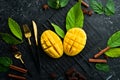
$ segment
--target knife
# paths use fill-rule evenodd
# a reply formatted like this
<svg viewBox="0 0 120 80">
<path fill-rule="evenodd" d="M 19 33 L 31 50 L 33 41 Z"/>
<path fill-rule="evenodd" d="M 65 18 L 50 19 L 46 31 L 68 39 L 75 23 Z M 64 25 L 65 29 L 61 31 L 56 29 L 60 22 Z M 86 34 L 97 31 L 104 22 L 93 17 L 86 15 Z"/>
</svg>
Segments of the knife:
<svg viewBox="0 0 120 80">
<path fill-rule="evenodd" d="M 38 69 L 39 73 L 40 71 L 41 66 L 40 63 L 40 55 L 38 47 L 38 35 L 37 26 L 35 22 L 35 21 L 32 20 L 33 28 L 34 32 L 34 36 L 36 44 L 36 58 L 38 62 L 39 71 Z"/>
<path fill-rule="evenodd" d="M 34 35 L 36 43 L 36 46 L 38 46 L 38 42 L 37 33 L 37 26 L 35 22 L 36 21 L 32 21 L 33 25 Z"/>
</svg>

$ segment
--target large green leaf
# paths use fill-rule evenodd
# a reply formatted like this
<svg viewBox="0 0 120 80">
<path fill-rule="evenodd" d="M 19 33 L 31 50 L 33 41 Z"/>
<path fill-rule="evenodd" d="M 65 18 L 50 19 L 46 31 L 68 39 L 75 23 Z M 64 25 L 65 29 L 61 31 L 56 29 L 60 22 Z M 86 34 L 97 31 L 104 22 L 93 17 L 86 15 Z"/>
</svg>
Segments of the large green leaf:
<svg viewBox="0 0 120 80">
<path fill-rule="evenodd" d="M 64 38 L 65 34 L 63 30 L 57 25 L 53 23 L 50 24 L 54 27 L 56 33 L 62 38 Z"/>
<path fill-rule="evenodd" d="M 102 4 L 101 3 L 96 1 L 97 0 L 90 0 L 90 5 L 91 7 L 94 11 L 95 12 L 99 14 L 103 14 L 104 13 L 104 9 Z"/>
<path fill-rule="evenodd" d="M 95 67 L 97 68 L 95 69 L 102 71 L 107 72 L 111 69 L 110 68 L 108 64 L 100 63 L 96 63 Z"/>
<path fill-rule="evenodd" d="M 112 48 L 115 47 L 116 47 L 120 46 L 120 31 L 118 31 L 112 35 L 109 39 L 107 45 Z"/>
<path fill-rule="evenodd" d="M 81 3 L 79 2 L 77 2 L 69 11 L 67 14 L 66 21 L 66 27 L 67 31 L 72 28 L 75 27 L 83 28 L 81 27 L 83 27 L 84 17 L 81 7 Z"/>
<path fill-rule="evenodd" d="M 109 50 L 105 52 L 106 55 L 110 57 L 120 57 L 120 48 L 113 48 L 109 49 Z"/>
<path fill-rule="evenodd" d="M 3 67 L 8 67 L 13 63 L 11 59 L 8 57 L 0 57 L 0 65 L 5 66 Z"/>
<path fill-rule="evenodd" d="M 15 36 L 21 40 L 22 40 L 22 33 L 19 25 L 16 21 L 11 18 L 9 18 L 8 21 L 9 27 L 11 31 Z"/>
<path fill-rule="evenodd" d="M 68 4 L 69 0 L 48 0 L 48 5 L 52 8 L 58 9 L 62 7 L 64 7 Z"/>
<path fill-rule="evenodd" d="M 13 64 L 12 60 L 8 57 L 0 57 L 0 72 L 6 72 L 9 68 L 10 65 Z"/>
<path fill-rule="evenodd" d="M 108 0 L 108 1 L 105 8 L 105 14 L 109 16 L 114 14 L 115 12 L 115 8 L 113 0 Z"/>
<path fill-rule="evenodd" d="M 11 35 L 7 33 L 0 33 L 0 35 L 5 42 L 9 44 L 13 44 L 11 45 L 15 44 L 19 44 L 23 42 L 24 41 L 20 41 L 16 39 L 16 38 Z"/>
</svg>

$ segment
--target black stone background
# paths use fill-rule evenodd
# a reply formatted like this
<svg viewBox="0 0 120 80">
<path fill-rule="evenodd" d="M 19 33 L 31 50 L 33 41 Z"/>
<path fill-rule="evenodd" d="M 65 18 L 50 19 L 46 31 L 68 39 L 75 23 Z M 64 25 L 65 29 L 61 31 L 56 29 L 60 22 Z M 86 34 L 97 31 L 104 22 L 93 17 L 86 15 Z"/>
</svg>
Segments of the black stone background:
<svg viewBox="0 0 120 80">
<path fill-rule="evenodd" d="M 17 46 L 22 53 L 23 55 L 23 59 L 28 70 L 32 75 L 32 77 L 31 77 L 27 75 L 24 76 L 27 76 L 28 80 L 50 80 L 50 78 L 49 74 L 53 72 L 57 73 L 58 75 L 63 77 L 64 79 L 62 80 L 66 80 L 65 75 L 66 74 L 64 74 L 66 70 L 72 67 L 74 67 L 80 72 L 86 76 L 88 80 L 106 80 L 110 75 L 114 75 L 108 80 L 119 80 L 120 78 L 120 58 L 116 58 L 112 59 L 113 58 L 108 59 L 108 65 L 109 63 L 111 69 L 110 72 L 106 73 L 101 72 L 96 70 L 93 63 L 89 63 L 89 64 L 86 62 L 89 58 L 94 57 L 92 56 L 100 50 L 97 48 L 104 48 L 106 47 L 106 43 L 109 37 L 115 32 L 119 30 L 120 30 L 120 21 L 119 23 L 120 17 L 120 1 L 118 0 L 114 0 L 115 4 L 116 11 L 115 15 L 109 17 L 104 15 L 99 15 L 94 13 L 92 16 L 89 16 L 85 15 L 84 26 L 84 30 L 86 31 L 87 35 L 87 43 L 84 49 L 81 53 L 76 56 L 72 57 L 67 56 L 64 54 L 61 58 L 57 59 L 53 59 L 48 56 L 43 52 L 41 47 L 39 51 L 41 60 L 41 74 L 38 74 L 38 73 L 34 65 L 33 60 L 30 55 L 31 53 L 27 40 L 23 37 L 24 41 L 25 42 Z M 33 33 L 31 21 L 33 20 L 37 23 L 38 27 L 39 38 L 40 36 L 44 30 L 50 29 L 54 31 L 53 27 L 48 23 L 48 20 L 55 23 L 60 26 L 65 32 L 65 20 L 66 14 L 68 11 L 76 2 L 75 0 L 70 0 L 69 4 L 64 8 L 57 10 L 49 8 L 48 10 L 43 10 L 42 8 L 43 4 L 45 4 L 48 2 L 45 0 L 0 0 L 0 32 L 4 32 L 11 33 L 8 27 L 7 20 L 8 22 L 8 17 L 10 17 L 17 21 L 20 25 L 22 30 L 22 25 L 24 24 L 28 24 Z M 14 63 L 12 64 L 22 67 L 24 67 L 19 60 L 16 60 L 13 55 L 10 51 L 10 46 L 12 46 L 5 43 L 0 39 L 0 56 L 6 56 L 11 57 Z M 22 74 L 12 70 L 7 71 L 9 72 L 4 73 L 0 73 L 0 80 L 14 80 L 16 79 L 11 79 L 7 77 L 7 73 L 13 73 L 19 75 L 24 75 Z M 98 0 L 100 1 L 104 4 L 105 4 L 107 0 Z M 33 36 L 32 37 L 32 44 L 35 44 Z M 89 3 L 89 0 L 84 0 L 88 3 Z M 33 49 L 35 50 L 35 48 L 33 45 Z"/>
</svg>

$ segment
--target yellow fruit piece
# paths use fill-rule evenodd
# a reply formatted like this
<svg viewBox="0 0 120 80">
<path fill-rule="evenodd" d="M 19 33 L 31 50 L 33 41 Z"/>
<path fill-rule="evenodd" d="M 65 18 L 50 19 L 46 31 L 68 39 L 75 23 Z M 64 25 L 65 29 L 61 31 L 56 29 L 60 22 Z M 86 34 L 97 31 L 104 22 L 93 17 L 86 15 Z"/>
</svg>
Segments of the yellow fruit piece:
<svg viewBox="0 0 120 80">
<path fill-rule="evenodd" d="M 50 30 L 47 30 L 43 32 L 41 36 L 41 44 L 43 49 L 47 54 L 48 55 L 53 58 L 58 58 L 62 56 L 63 54 L 63 47 L 61 39 L 59 38 L 57 34 Z"/>
<path fill-rule="evenodd" d="M 64 38 L 63 45 L 63 49 L 66 55 L 70 56 L 74 56 L 81 52 L 85 46 L 87 38 L 86 34 L 84 30 L 80 28 L 73 28 L 69 30 L 68 31 L 65 36 Z"/>
</svg>

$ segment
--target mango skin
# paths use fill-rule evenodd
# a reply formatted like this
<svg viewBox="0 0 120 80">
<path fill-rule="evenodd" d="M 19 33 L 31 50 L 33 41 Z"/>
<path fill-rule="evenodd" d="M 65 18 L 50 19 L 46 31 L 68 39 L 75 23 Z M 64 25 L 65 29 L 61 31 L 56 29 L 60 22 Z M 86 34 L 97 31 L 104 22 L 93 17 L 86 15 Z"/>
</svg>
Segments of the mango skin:
<svg viewBox="0 0 120 80">
<path fill-rule="evenodd" d="M 87 38 L 86 34 L 84 30 L 80 28 L 70 28 L 72 29 L 68 30 L 64 38 L 63 45 L 63 49 L 66 55 L 70 56 L 74 56 L 78 54 L 82 51 L 85 46 Z"/>
<path fill-rule="evenodd" d="M 48 55 L 53 58 L 60 58 L 63 54 L 63 45 L 61 40 L 58 35 L 54 32 L 50 30 L 47 30 L 43 32 L 41 36 L 41 45 L 45 53 L 46 51 L 47 55 Z"/>
</svg>

